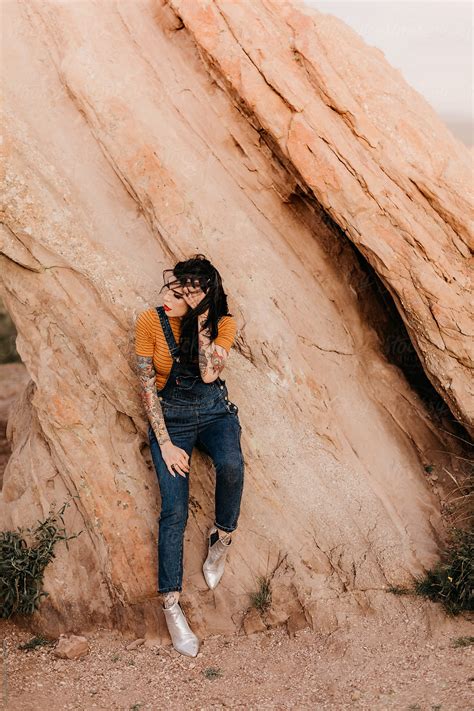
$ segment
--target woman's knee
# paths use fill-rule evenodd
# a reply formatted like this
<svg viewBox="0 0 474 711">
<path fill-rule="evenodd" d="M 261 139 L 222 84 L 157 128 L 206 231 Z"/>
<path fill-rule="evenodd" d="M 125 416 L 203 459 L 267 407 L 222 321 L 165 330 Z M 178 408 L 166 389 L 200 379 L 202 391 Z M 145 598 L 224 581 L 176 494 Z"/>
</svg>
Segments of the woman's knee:
<svg viewBox="0 0 474 711">
<path fill-rule="evenodd" d="M 243 460 L 237 457 L 231 458 L 233 459 L 223 460 L 218 463 L 216 467 L 216 472 L 218 477 L 226 481 L 226 483 L 230 485 L 235 484 L 239 484 L 242 480 L 244 472 L 244 465 Z"/>
<path fill-rule="evenodd" d="M 180 527 L 184 528 L 187 522 L 189 512 L 187 507 L 184 507 L 180 505 L 176 505 L 178 506 L 162 508 L 159 519 L 159 523 L 165 523 L 172 526 Z"/>
</svg>

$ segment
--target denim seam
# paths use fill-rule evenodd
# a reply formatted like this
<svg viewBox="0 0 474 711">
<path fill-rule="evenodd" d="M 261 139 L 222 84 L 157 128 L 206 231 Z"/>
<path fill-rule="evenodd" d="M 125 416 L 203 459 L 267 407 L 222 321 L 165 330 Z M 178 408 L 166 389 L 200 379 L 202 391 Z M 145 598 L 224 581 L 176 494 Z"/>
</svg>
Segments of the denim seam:
<svg viewBox="0 0 474 711">
<path fill-rule="evenodd" d="M 239 445 L 241 453 L 241 477 L 240 482 L 239 499 L 241 502 L 242 496 L 244 483 L 245 471 L 245 464 L 242 452 L 239 441 Z M 238 518 L 240 515 L 240 509 L 239 511 Z"/>
<path fill-rule="evenodd" d="M 241 449 L 240 448 L 241 454 L 241 475 L 240 480 L 239 499 L 241 499 L 243 490 L 244 482 L 245 468 L 245 464 L 243 456 Z M 217 523 L 216 518 L 214 521 L 214 525 L 219 528 L 227 532 L 231 532 L 236 529 L 237 525 L 236 523 L 233 528 L 225 527 Z M 237 515 L 237 522 L 240 515 L 240 509 Z M 240 447 L 240 442 L 239 445 Z"/>
<path fill-rule="evenodd" d="M 183 534 L 181 538 L 180 555 L 178 569 L 178 574 L 176 586 L 180 586 L 182 583 L 182 573 L 184 553 L 184 538 L 189 512 L 189 508 L 187 513 L 183 529 Z"/>
</svg>

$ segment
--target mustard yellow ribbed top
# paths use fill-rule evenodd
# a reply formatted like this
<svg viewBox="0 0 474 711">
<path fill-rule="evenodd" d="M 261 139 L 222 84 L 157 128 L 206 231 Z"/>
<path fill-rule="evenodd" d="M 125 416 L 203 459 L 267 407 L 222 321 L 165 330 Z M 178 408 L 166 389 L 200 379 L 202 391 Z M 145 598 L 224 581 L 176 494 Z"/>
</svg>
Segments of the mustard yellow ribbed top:
<svg viewBox="0 0 474 711">
<path fill-rule="evenodd" d="M 153 307 L 140 313 L 137 318 L 135 328 L 135 351 L 137 355 L 152 357 L 156 374 L 156 385 L 158 390 L 162 389 L 165 385 L 172 368 L 172 358 L 157 312 Z M 234 342 L 237 328 L 234 316 L 222 316 L 218 323 L 218 335 L 213 343 L 224 346 L 229 353 Z M 168 316 L 169 322 L 177 344 L 179 345 L 181 330 L 181 318 Z"/>
</svg>

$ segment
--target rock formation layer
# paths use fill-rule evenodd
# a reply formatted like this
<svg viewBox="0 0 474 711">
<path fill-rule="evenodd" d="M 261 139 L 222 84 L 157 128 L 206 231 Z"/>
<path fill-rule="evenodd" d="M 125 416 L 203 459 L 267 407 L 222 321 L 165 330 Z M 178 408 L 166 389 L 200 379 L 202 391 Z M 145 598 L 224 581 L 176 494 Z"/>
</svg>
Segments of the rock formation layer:
<svg viewBox="0 0 474 711">
<path fill-rule="evenodd" d="M 207 527 L 213 517 L 213 467 L 198 451 L 193 457 L 189 522 L 185 538 L 183 603 L 199 635 L 259 627 L 246 612 L 259 575 L 271 576 L 273 597 L 264 625 L 308 623 L 325 630 L 370 609 L 387 615 L 402 602 L 385 591 L 390 584 L 405 584 L 436 560 L 443 532 L 438 491 L 430 483 L 424 466 L 450 463 L 447 440 L 434 421 L 436 414 L 391 356 L 401 346 L 413 367 L 420 365 L 429 387 L 467 429 L 473 432 L 471 322 L 467 306 L 471 159 L 428 105 L 387 62 L 383 54 L 334 17 L 282 2 L 198 0 L 55 3 L 10 1 L 3 9 L 11 31 L 4 42 L 10 70 L 5 80 L 6 214 L 2 242 L 2 295 L 18 330 L 17 347 L 31 378 L 7 423 L 12 448 L 0 500 L 3 526 L 28 525 L 73 495 L 66 519 L 70 532 L 83 531 L 67 548 L 61 545 L 45 579 L 48 596 L 35 618 L 48 631 L 78 631 L 98 622 L 166 637 L 156 597 L 158 487 L 150 459 L 133 355 L 133 324 L 139 311 L 157 303 L 163 269 L 196 252 L 206 253 L 219 269 L 240 331 L 225 372 L 231 398 L 239 405 L 246 470 L 241 516 L 226 574 L 216 591 L 208 591 L 201 572 Z M 398 334 L 387 349 L 384 335 L 397 323 Z"/>
</svg>

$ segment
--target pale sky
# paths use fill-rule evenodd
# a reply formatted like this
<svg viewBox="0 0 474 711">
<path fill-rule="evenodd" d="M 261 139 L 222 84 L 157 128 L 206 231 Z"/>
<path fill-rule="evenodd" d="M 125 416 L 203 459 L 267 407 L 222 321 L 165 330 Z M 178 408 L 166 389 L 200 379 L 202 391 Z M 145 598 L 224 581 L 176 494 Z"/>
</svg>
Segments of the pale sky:
<svg viewBox="0 0 474 711">
<path fill-rule="evenodd" d="M 473 143 L 472 47 L 473 43 L 473 7 L 471 2 L 422 0 L 415 1 L 407 0 L 303 0 L 306 4 L 322 12 L 335 15 L 349 25 L 369 44 L 381 49 L 392 66 L 400 70 L 407 82 L 425 97 L 458 138 L 468 145 Z"/>
</svg>

